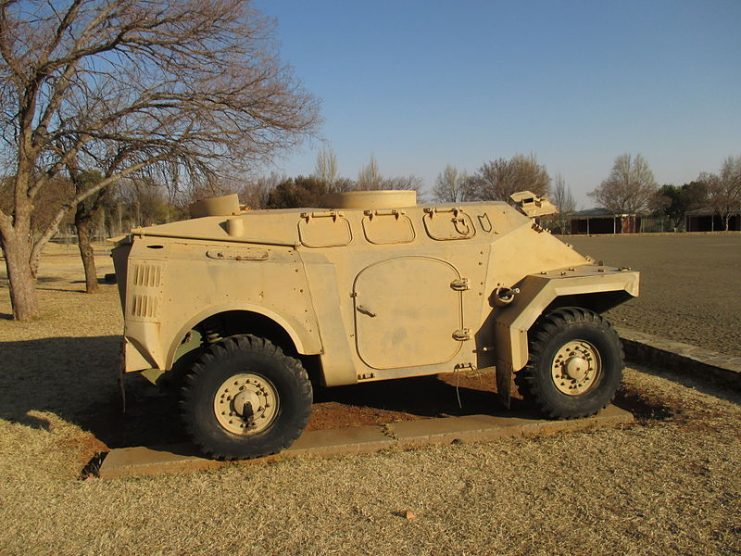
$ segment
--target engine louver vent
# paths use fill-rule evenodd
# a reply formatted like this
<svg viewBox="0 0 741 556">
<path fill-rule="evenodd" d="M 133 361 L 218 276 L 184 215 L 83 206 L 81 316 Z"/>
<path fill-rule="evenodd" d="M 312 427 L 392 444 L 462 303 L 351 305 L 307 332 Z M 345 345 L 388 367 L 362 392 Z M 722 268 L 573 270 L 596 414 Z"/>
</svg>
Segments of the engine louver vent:
<svg viewBox="0 0 741 556">
<path fill-rule="evenodd" d="M 133 273 L 133 286 L 152 287 L 158 287 L 161 285 L 162 271 L 161 267 L 157 265 L 147 264 L 138 264 L 134 266 Z"/>
<path fill-rule="evenodd" d="M 164 265 L 160 263 L 140 261 L 132 266 L 129 280 L 130 288 L 127 306 L 129 316 L 137 320 L 154 321 L 158 319 L 161 302 L 162 288 L 164 280 Z"/>
<path fill-rule="evenodd" d="M 137 317 L 150 319 L 157 318 L 158 314 L 158 300 L 156 297 L 147 295 L 133 295 L 131 302 L 131 315 Z"/>
</svg>

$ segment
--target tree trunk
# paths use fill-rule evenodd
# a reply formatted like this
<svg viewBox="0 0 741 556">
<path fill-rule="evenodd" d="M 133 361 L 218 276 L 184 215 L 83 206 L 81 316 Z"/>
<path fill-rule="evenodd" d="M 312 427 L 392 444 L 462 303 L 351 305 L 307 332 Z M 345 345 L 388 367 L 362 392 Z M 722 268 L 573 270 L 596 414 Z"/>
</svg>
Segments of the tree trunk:
<svg viewBox="0 0 741 556">
<path fill-rule="evenodd" d="M 84 203 L 80 203 L 77 207 L 75 214 L 75 224 L 78 240 L 78 244 L 85 275 L 86 293 L 95 293 L 98 289 L 98 284 L 93 249 L 91 243 L 91 231 L 94 213 L 87 210 Z"/>
<path fill-rule="evenodd" d="M 32 247 L 30 237 L 20 236 L 12 232 L 8 234 L 0 234 L 0 238 L 8 276 L 11 305 L 14 319 L 21 321 L 29 320 L 39 316 L 39 308 L 35 285 L 35 280 L 32 273 L 30 262 Z"/>
</svg>

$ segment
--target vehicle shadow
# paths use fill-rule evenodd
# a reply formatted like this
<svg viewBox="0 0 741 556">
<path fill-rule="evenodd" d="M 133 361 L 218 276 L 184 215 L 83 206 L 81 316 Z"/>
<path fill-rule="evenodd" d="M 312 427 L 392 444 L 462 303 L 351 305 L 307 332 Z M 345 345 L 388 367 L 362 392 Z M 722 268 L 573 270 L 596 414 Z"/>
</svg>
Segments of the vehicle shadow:
<svg viewBox="0 0 741 556">
<path fill-rule="evenodd" d="M 419 417 L 461 416 L 474 414 L 505 415 L 510 414 L 513 409 L 520 416 L 527 409 L 520 399 L 513 399 L 511 410 L 506 409 L 496 394 L 494 373 L 483 373 L 479 375 L 468 373 L 458 375 L 451 373 L 446 374 L 386 381 L 382 381 L 335 388 L 322 388 L 315 390 L 315 406 L 330 402 L 361 408 L 366 407 Z"/>
<path fill-rule="evenodd" d="M 125 403 L 119 380 L 120 336 L 98 336 L 94 337 L 62 337 L 3 343 L 0 376 L 0 418 L 35 428 L 49 429 L 52 414 L 89 432 L 110 449 L 122 447 L 188 445 L 187 437 L 180 423 L 176 392 L 161 390 L 136 374 L 123 376 Z M 427 377 L 379 382 L 345 387 L 315 389 L 315 402 L 310 428 L 316 429 L 387 423 L 393 421 L 452 415 L 484 414 L 499 415 L 508 414 L 489 387 L 493 385 L 493 376 L 469 377 L 451 375 L 446 377 Z"/>
<path fill-rule="evenodd" d="M 120 336 L 98 336 L 94 337 L 58 337 L 27 341 L 5 342 L 0 345 L 0 419 L 48 431 L 54 415 L 90 433 L 109 449 L 138 446 L 159 447 L 181 446 L 177 449 L 187 456 L 195 453 L 180 422 L 177 392 L 159 389 L 137 374 L 126 375 L 120 382 Z M 494 373 L 464 373 L 384 381 L 334 388 L 315 388 L 313 409 L 307 430 L 367 425 L 380 425 L 396 421 L 435 417 L 480 414 L 537 419 L 537 415 L 521 400 L 513 398 L 511 409 L 506 409 L 496 396 Z M 652 420 L 664 416 L 660 408 L 645 406 L 638 394 L 619 391 L 615 404 Z"/>
<path fill-rule="evenodd" d="M 183 441 L 185 437 L 178 420 L 176 400 L 173 396 L 163 395 L 140 376 L 129 376 L 125 378 L 126 401 L 124 405 L 119 380 L 120 336 L 99 336 L 95 337 L 58 337 L 27 341 L 4 342 L 1 349 L 0 374 L 0 418 L 35 428 L 49 429 L 52 414 L 89 432 L 109 448 L 177 442 Z"/>
</svg>

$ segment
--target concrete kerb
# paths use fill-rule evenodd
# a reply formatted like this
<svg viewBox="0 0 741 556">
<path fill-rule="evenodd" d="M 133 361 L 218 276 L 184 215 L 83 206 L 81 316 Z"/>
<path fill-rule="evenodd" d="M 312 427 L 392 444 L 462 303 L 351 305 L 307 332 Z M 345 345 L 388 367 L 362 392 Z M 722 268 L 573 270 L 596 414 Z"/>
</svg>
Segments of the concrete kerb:
<svg viewBox="0 0 741 556">
<path fill-rule="evenodd" d="M 318 457 L 374 452 L 385 449 L 417 447 L 432 444 L 447 444 L 455 442 L 478 442 L 510 437 L 544 436 L 564 432 L 591 430 L 633 423 L 634 418 L 630 412 L 610 406 L 597 415 L 589 418 L 564 421 L 554 421 L 531 418 L 525 416 L 499 417 L 484 415 L 422 419 L 417 421 L 398 422 L 380 426 L 367 426 L 342 429 L 305 432 L 291 447 L 277 455 L 237 462 L 238 465 L 263 463 L 280 459 L 311 456 Z M 135 447 L 115 449 L 110 452 L 101 465 L 98 475 L 101 479 L 113 479 L 183 473 L 219 468 L 230 463 L 206 459 L 193 454 L 192 449 L 185 446 L 170 446 L 161 448 Z"/>
<path fill-rule="evenodd" d="M 627 359 L 647 366 L 667 369 L 695 379 L 704 379 L 711 378 L 736 390 L 741 389 L 741 357 L 727 355 L 691 345 L 654 336 L 643 332 L 621 327 L 615 327 L 622 341 Z"/>
<path fill-rule="evenodd" d="M 506 416 L 476 415 L 400 422 L 387 425 L 388 432 L 393 436 L 400 447 L 411 447 L 432 444 L 447 444 L 455 442 L 472 442 L 489 441 L 509 437 L 548 436 L 563 432 L 574 432 L 621 425 L 633 422 L 633 414 L 611 405 L 595 416 L 588 418 L 561 421 L 525 418 L 514 416 Z"/>
</svg>

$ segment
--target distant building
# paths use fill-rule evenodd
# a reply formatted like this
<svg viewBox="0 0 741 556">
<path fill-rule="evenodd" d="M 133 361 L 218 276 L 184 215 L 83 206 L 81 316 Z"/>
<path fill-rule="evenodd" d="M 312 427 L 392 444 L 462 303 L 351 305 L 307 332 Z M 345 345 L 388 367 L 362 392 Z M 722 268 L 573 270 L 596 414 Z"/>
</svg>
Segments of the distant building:
<svg viewBox="0 0 741 556">
<path fill-rule="evenodd" d="M 724 231 L 725 225 L 723 220 L 711 207 L 706 207 L 685 212 L 685 223 L 686 231 L 691 232 Z M 740 209 L 731 214 L 729 222 L 729 231 L 737 231 L 741 230 L 741 206 Z"/>
<path fill-rule="evenodd" d="M 640 231 L 641 223 L 641 217 L 636 214 L 616 214 L 600 208 L 579 211 L 573 214 L 570 219 L 570 234 L 585 234 L 589 235 L 598 234 L 615 234 L 636 233 Z"/>
</svg>

